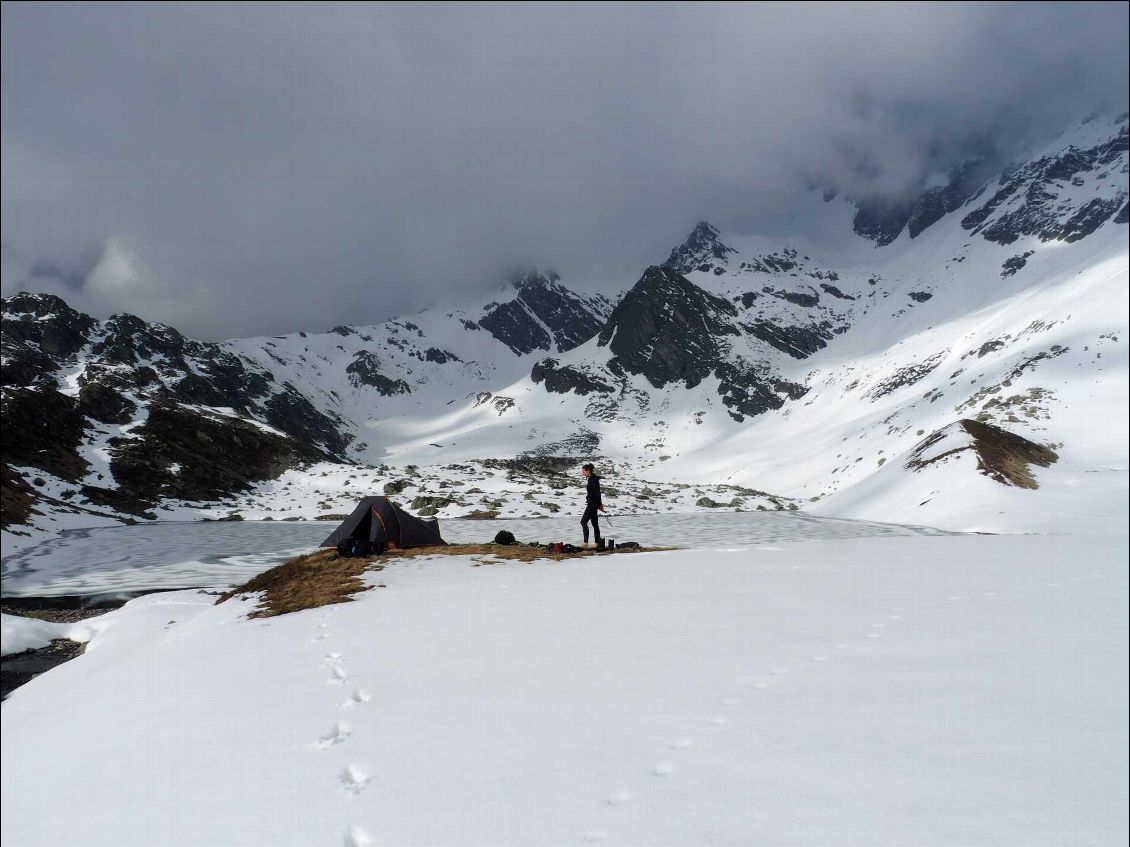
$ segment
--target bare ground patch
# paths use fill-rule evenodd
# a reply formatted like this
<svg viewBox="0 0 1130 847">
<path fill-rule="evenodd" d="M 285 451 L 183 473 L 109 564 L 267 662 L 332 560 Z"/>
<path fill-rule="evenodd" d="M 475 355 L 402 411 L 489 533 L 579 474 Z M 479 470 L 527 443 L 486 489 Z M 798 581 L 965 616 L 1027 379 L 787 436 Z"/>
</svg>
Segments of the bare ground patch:
<svg viewBox="0 0 1130 847">
<path fill-rule="evenodd" d="M 672 549 L 676 548 L 647 548 L 606 551 L 584 550 L 573 553 L 549 553 L 542 546 L 482 544 L 451 544 L 444 546 L 431 546 L 393 550 L 378 556 L 355 558 L 340 557 L 335 550 L 321 550 L 297 557 L 264 572 L 218 598 L 217 603 L 224 602 L 236 596 L 257 593 L 263 594 L 260 603 L 248 616 L 254 618 L 269 617 L 321 606 L 354 601 L 354 595 L 374 587 L 365 584 L 361 576 L 367 572 L 378 572 L 398 560 L 430 556 L 470 556 L 475 558 L 474 566 L 494 563 L 500 560 L 531 562 L 538 560 L 560 561 L 595 556 L 605 556 Z"/>
</svg>

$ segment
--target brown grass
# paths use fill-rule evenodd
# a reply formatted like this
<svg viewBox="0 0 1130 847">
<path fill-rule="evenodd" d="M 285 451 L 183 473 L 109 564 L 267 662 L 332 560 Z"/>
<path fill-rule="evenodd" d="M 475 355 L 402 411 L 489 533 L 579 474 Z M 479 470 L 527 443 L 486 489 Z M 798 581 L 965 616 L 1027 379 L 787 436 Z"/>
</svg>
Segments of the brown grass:
<svg viewBox="0 0 1130 847">
<path fill-rule="evenodd" d="M 370 563 L 363 559 L 339 557 L 335 550 L 324 550 L 298 557 L 264 572 L 217 599 L 218 604 L 238 595 L 262 592 L 263 596 L 259 605 L 248 617 L 268 617 L 321 606 L 353 601 L 352 595 L 368 589 L 361 579 L 361 575 L 369 568 Z"/>
<path fill-rule="evenodd" d="M 224 602 L 236 596 L 262 592 L 261 603 L 248 615 L 253 618 L 269 617 L 322 606 L 353 601 L 355 594 L 368 590 L 360 576 L 367 571 L 379 571 L 399 559 L 438 555 L 467 555 L 478 557 L 474 566 L 499 560 L 530 562 L 547 559 L 557 561 L 587 557 L 644 552 L 644 550 L 616 550 L 598 554 L 595 550 L 584 550 L 574 553 L 549 553 L 538 546 L 482 544 L 452 544 L 444 546 L 432 546 L 393 550 L 378 556 L 359 558 L 343 558 L 330 548 L 301 556 L 263 572 L 244 584 L 220 596 L 216 603 Z M 646 551 L 667 550 L 676 548 L 646 548 Z"/>
</svg>

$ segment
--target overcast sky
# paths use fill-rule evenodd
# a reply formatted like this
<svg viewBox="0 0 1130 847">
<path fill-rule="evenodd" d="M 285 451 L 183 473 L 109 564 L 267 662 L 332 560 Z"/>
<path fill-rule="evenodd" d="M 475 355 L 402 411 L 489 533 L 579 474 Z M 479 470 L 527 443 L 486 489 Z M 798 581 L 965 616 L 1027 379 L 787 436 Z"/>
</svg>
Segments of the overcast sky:
<svg viewBox="0 0 1130 847">
<path fill-rule="evenodd" d="M 973 151 L 1006 158 L 1097 106 L 1127 107 L 1127 3 L 1012 4 L 486 5 L 3 4 L 2 9 L 2 291 L 50 290 L 99 318 L 124 309 L 208 339 L 373 322 L 419 309 L 451 289 L 491 290 L 510 269 L 529 264 L 555 268 L 568 280 L 605 278 L 626 288 L 646 265 L 660 261 L 700 217 L 728 230 L 756 231 L 808 183 L 828 181 L 855 195 L 907 193 Z"/>
</svg>

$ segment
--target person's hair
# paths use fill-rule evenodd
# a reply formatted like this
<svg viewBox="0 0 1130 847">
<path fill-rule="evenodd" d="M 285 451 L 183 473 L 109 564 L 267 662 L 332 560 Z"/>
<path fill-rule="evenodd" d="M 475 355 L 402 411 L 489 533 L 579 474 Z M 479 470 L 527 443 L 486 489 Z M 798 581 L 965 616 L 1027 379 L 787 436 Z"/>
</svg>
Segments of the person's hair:
<svg viewBox="0 0 1130 847">
<path fill-rule="evenodd" d="M 595 472 L 594 464 L 590 463 L 587 463 L 582 466 L 582 470 L 587 470 L 591 472 Z"/>
</svg>

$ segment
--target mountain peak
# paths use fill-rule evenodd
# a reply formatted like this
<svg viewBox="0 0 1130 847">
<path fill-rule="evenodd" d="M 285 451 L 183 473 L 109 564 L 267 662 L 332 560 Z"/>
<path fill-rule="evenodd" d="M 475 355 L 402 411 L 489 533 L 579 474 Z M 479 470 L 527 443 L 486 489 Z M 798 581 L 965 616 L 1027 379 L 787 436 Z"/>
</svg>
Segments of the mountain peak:
<svg viewBox="0 0 1130 847">
<path fill-rule="evenodd" d="M 698 222 L 683 243 L 672 250 L 663 267 L 682 275 L 694 271 L 708 272 L 712 271 L 716 274 L 725 273 L 728 263 L 728 254 L 739 252 L 721 242 L 719 230 L 703 219 Z"/>
<path fill-rule="evenodd" d="M 530 288 L 545 288 L 560 282 L 561 277 L 557 272 L 548 269 L 543 272 L 534 267 L 515 273 L 511 279 L 511 286 L 520 291 Z"/>
</svg>

